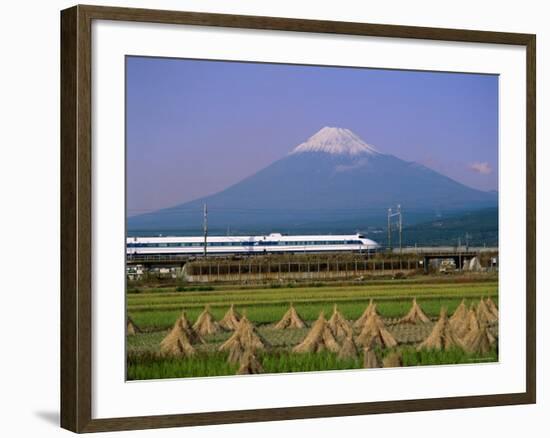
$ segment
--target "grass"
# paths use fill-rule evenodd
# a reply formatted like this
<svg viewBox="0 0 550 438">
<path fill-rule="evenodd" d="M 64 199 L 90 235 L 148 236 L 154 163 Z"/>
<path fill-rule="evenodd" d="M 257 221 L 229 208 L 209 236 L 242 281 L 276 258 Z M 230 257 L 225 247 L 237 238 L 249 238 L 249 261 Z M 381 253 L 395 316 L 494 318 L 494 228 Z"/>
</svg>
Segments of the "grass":
<svg viewBox="0 0 550 438">
<path fill-rule="evenodd" d="M 207 304 L 217 320 L 221 319 L 231 304 L 235 304 L 236 310 L 247 315 L 271 346 L 268 350 L 257 354 L 266 373 L 278 373 L 353 369 L 362 368 L 362 358 L 341 360 L 334 353 L 292 354 L 291 347 L 302 341 L 308 332 L 308 328 L 295 330 L 275 330 L 273 326 L 285 313 L 291 301 L 301 315 L 310 325 L 323 310 L 328 318 L 336 302 L 340 311 L 347 319 L 354 320 L 361 316 L 371 297 L 375 301 L 379 314 L 388 319 L 388 326 L 400 344 L 404 366 L 433 365 L 486 362 L 498 360 L 498 354 L 495 349 L 485 356 L 469 355 L 459 348 L 448 351 L 416 351 L 415 345 L 427 336 L 434 323 L 419 325 L 394 325 L 391 319 L 403 316 L 410 309 L 412 297 L 416 297 L 419 304 L 429 317 L 436 318 L 442 306 L 451 314 L 464 298 L 467 306 L 478 303 L 481 297 L 491 297 L 498 305 L 498 282 L 494 279 L 481 278 L 477 281 L 458 278 L 454 281 L 434 281 L 429 277 L 424 277 L 425 281 L 388 281 L 365 284 L 319 284 L 254 287 L 228 286 L 200 286 L 186 285 L 177 292 L 175 287 L 156 289 L 144 289 L 137 293 L 127 293 L 128 314 L 144 332 L 127 338 L 127 377 L 131 380 L 234 375 L 239 366 L 227 363 L 227 354 L 218 352 L 218 348 L 232 333 L 224 332 L 204 337 L 207 344 L 197 346 L 197 354 L 191 358 L 164 357 L 159 354 L 159 344 L 184 309 L 190 321 L 194 321 Z M 381 358 L 390 351 L 377 351 Z"/>
<path fill-rule="evenodd" d="M 138 327 L 147 331 L 162 330 L 171 327 L 184 308 L 190 321 L 195 321 L 204 308 L 181 306 L 171 310 L 135 311 L 129 310 L 130 315 Z M 258 304 L 237 305 L 237 311 L 245 313 L 250 320 L 257 324 L 268 324 L 279 320 L 288 309 L 288 303 L 276 304 Z M 300 315 L 307 321 L 314 321 L 322 310 L 328 318 L 332 311 L 335 300 L 314 303 L 294 303 L 295 307 Z M 442 306 L 447 307 L 449 315 L 460 303 L 462 298 L 436 298 L 432 299 L 417 299 L 418 303 L 429 316 L 436 317 Z M 410 308 L 410 299 L 376 301 L 378 311 L 383 317 L 390 318 L 403 316 Z M 368 299 L 356 301 L 344 302 L 338 302 L 338 309 L 347 319 L 357 319 L 362 313 L 368 303 Z M 221 319 L 229 306 L 216 306 L 211 308 L 211 312 L 217 320 Z M 466 305 L 479 302 L 479 297 L 466 300 Z"/>
<path fill-rule="evenodd" d="M 188 286 L 178 285 L 175 289 L 176 292 L 194 292 L 198 291 L 202 292 L 215 290 L 213 286 Z"/>
<path fill-rule="evenodd" d="M 405 285 L 426 284 L 451 284 L 476 282 L 477 283 L 495 283 L 499 276 L 495 273 L 462 273 L 458 275 L 415 275 L 400 279 L 394 279 L 391 275 L 359 281 L 353 279 L 343 280 L 315 281 L 304 280 L 300 281 L 293 280 L 286 283 L 276 283 L 269 281 L 264 284 L 256 283 L 247 283 L 235 284 L 222 282 L 218 283 L 214 282 L 206 284 L 195 284 L 168 279 L 157 282 L 153 280 L 144 280 L 134 281 L 128 280 L 127 289 L 128 293 L 143 293 L 148 294 L 177 292 L 177 288 L 188 290 L 187 288 L 206 288 L 217 291 L 230 290 L 244 290 L 264 289 L 297 288 L 353 286 L 382 286 L 394 284 Z"/>
<path fill-rule="evenodd" d="M 132 354 L 128 356 L 128 380 L 156 379 L 160 376 L 165 378 L 200 377 L 228 375 L 234 375 L 239 366 L 227 363 L 227 353 L 214 352 L 209 354 L 198 354 L 191 358 L 168 358 L 149 353 L 139 354 Z M 282 373 L 355 369 L 362 367 L 361 359 L 338 359 L 336 354 L 328 352 L 296 354 L 280 350 L 273 352 L 263 352 L 257 353 L 257 357 L 262 364 L 265 373 Z"/>
<path fill-rule="evenodd" d="M 483 282 L 474 281 L 459 283 L 402 283 L 398 280 L 382 284 L 370 285 L 334 285 L 299 287 L 289 287 L 273 288 L 269 286 L 244 289 L 235 286 L 231 288 L 218 287 L 208 291 L 188 291 L 184 294 L 175 291 L 175 289 L 157 290 L 150 292 L 143 291 L 139 294 L 128 296 L 128 306 L 168 305 L 176 303 L 185 302 L 191 305 L 200 305 L 206 303 L 232 303 L 262 300 L 263 301 L 277 301 L 291 298 L 307 300 L 326 297 L 337 298 L 345 298 L 379 296 L 413 296 L 461 293 L 465 290 L 469 290 L 479 292 L 497 290 L 497 281 Z"/>
<path fill-rule="evenodd" d="M 495 347 L 485 356 L 481 355 L 469 354 L 459 348 L 454 348 L 447 351 L 427 350 L 416 351 L 416 348 L 408 347 L 402 349 L 403 366 L 433 365 L 450 364 L 466 364 L 471 363 L 494 362 L 498 360 L 498 354 Z"/>
<path fill-rule="evenodd" d="M 237 365 L 229 364 L 222 353 L 201 354 L 189 359 L 184 359 L 169 357 L 161 357 L 155 354 L 148 352 L 140 354 L 128 355 L 127 364 L 127 380 L 144 380 L 162 378 L 201 377 L 229 375 L 235 374 L 238 368 Z"/>
<path fill-rule="evenodd" d="M 232 375 L 236 373 L 238 365 L 227 363 L 227 354 L 218 352 L 210 353 L 200 353 L 190 358 L 163 357 L 151 352 L 133 353 L 128 355 L 127 366 L 127 376 L 129 380 L 142 380 L 164 378 L 202 377 Z M 257 356 L 267 374 L 278 373 L 340 370 L 359 369 L 363 367 L 361 355 L 354 359 L 339 359 L 336 354 L 328 352 L 297 354 L 282 350 L 276 350 L 271 352 L 258 352 Z M 497 360 L 496 349 L 485 356 L 468 354 L 458 348 L 447 351 L 424 351 L 418 352 L 412 347 L 401 348 L 404 366 L 414 366 L 490 362 Z M 383 357 L 392 351 L 377 351 L 378 357 Z"/>
<path fill-rule="evenodd" d="M 490 296 L 498 302 L 498 288 L 496 282 L 444 284 L 401 284 L 393 282 L 388 284 L 372 286 L 340 286 L 299 288 L 255 289 L 244 290 L 234 289 L 226 289 L 203 292 L 192 292 L 178 293 L 174 292 L 127 295 L 128 313 L 139 327 L 147 331 L 168 329 L 184 309 L 188 317 L 194 321 L 207 303 L 216 319 L 221 319 L 231 304 L 235 304 L 238 311 L 246 313 L 247 317 L 257 324 L 271 323 L 279 320 L 292 302 L 305 320 L 315 320 L 322 310 L 328 315 L 336 302 L 340 311 L 349 319 L 359 318 L 370 298 L 374 299 L 381 315 L 388 318 L 401 316 L 407 312 L 410 306 L 411 299 L 415 297 L 428 315 L 435 317 L 443 305 L 452 313 L 464 297 L 467 305 L 478 301 L 481 296 Z"/>
</svg>

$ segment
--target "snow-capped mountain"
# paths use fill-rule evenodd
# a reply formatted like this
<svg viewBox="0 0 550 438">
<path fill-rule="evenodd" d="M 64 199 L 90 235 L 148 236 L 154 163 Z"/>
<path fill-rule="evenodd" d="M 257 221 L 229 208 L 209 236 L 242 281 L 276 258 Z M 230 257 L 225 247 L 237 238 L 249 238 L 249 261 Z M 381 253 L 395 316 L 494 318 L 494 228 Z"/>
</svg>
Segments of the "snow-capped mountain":
<svg viewBox="0 0 550 438">
<path fill-rule="evenodd" d="M 343 154 L 353 156 L 361 154 L 375 155 L 379 153 L 373 146 L 369 145 L 348 129 L 332 127 L 324 127 L 305 142 L 297 146 L 290 154 L 294 154 L 308 152 L 323 152 L 336 155 Z"/>
<path fill-rule="evenodd" d="M 402 205 L 407 224 L 431 220 L 437 215 L 497 206 L 498 195 L 473 189 L 457 182 L 418 163 L 404 161 L 392 155 L 382 153 L 347 129 L 325 127 L 295 148 L 286 156 L 263 169 L 218 193 L 171 208 L 129 218 L 127 223 L 129 231 L 138 230 L 186 230 L 190 232 L 200 232 L 202 221 L 202 206 L 207 202 L 209 211 L 209 228 L 215 232 L 224 232 L 227 228 L 242 233 L 279 231 L 284 232 L 350 232 L 385 223 L 387 209 L 398 204 Z"/>
</svg>

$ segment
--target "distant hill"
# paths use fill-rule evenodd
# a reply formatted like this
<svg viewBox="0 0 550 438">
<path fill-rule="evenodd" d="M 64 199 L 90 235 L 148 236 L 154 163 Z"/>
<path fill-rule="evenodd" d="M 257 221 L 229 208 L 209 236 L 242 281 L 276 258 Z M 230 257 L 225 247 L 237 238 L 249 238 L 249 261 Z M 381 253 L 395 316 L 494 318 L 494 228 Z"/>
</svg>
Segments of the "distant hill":
<svg viewBox="0 0 550 438">
<path fill-rule="evenodd" d="M 498 232 L 498 208 L 488 208 L 443 218 L 406 227 L 403 230 L 403 236 L 404 244 L 409 246 L 416 244 L 420 246 L 443 245 L 457 245 L 459 238 L 462 245 L 467 243 L 471 246 L 498 246 L 499 239 Z"/>
<path fill-rule="evenodd" d="M 392 155 L 382 153 L 346 129 L 325 127 L 305 142 L 297 146 L 287 156 L 224 190 L 212 195 L 170 208 L 128 218 L 127 224 L 129 233 L 162 232 L 172 230 L 185 234 L 201 233 L 203 204 L 207 203 L 209 228 L 212 233 L 225 233 L 228 228 L 234 233 L 245 234 L 250 233 L 287 232 L 334 233 L 351 232 L 385 224 L 387 208 L 401 203 L 408 224 L 431 220 L 439 215 L 497 206 L 498 194 L 475 190 L 417 163 L 404 161 Z"/>
</svg>

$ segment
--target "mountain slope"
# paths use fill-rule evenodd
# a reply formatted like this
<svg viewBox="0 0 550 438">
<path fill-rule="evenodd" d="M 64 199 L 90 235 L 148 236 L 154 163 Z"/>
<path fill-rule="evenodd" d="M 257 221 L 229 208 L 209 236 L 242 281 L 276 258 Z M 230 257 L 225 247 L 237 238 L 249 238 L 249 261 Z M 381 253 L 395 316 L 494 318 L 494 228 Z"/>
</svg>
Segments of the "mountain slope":
<svg viewBox="0 0 550 438">
<path fill-rule="evenodd" d="M 402 205 L 409 223 L 432 219 L 435 214 L 444 211 L 461 211 L 496 206 L 497 195 L 467 187 L 422 165 L 404 161 L 394 156 L 381 153 L 348 130 L 337 128 L 324 128 L 293 150 L 290 154 L 238 183 L 216 194 L 167 209 L 128 219 L 128 230 L 200 230 L 202 222 L 202 205 L 207 202 L 209 213 L 209 225 L 212 230 L 225 230 L 228 226 L 238 232 L 280 231 L 285 232 L 309 231 L 316 232 L 332 232 L 353 231 L 367 226 L 384 222 L 387 208 L 396 204 Z"/>
<path fill-rule="evenodd" d="M 459 241 L 462 245 L 468 244 L 471 246 L 498 246 L 499 237 L 498 234 L 498 208 L 488 208 L 447 217 L 443 217 L 435 220 L 405 227 L 403 230 L 403 235 L 404 245 L 413 245 L 417 244 L 421 246 L 442 245 L 458 245 Z"/>
</svg>

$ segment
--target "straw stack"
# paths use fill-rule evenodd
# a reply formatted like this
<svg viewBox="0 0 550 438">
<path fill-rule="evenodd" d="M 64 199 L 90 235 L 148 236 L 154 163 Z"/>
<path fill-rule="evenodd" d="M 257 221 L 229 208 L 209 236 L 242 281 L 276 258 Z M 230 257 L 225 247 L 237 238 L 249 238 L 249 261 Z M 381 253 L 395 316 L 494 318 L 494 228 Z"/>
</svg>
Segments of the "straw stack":
<svg viewBox="0 0 550 438">
<path fill-rule="evenodd" d="M 462 325 L 465 319 L 467 318 L 468 314 L 468 310 L 465 303 L 465 300 L 463 299 L 449 320 L 450 323 L 456 330 L 457 326 Z"/>
<path fill-rule="evenodd" d="M 485 302 L 488 309 L 494 317 L 497 321 L 498 319 L 499 313 L 498 308 L 494 302 L 490 297 L 488 297 Z"/>
<path fill-rule="evenodd" d="M 491 324 L 497 321 L 498 315 L 496 316 L 490 311 L 484 299 L 481 298 L 476 311 L 477 316 L 480 323 Z"/>
<path fill-rule="evenodd" d="M 365 324 L 357 339 L 358 344 L 364 346 L 375 344 L 385 348 L 391 348 L 397 345 L 397 342 L 393 335 L 387 330 L 380 316 L 376 312 L 376 306 L 374 306 L 371 315 Z"/>
<path fill-rule="evenodd" d="M 238 326 L 241 317 L 238 312 L 235 311 L 233 303 L 229 309 L 224 316 L 219 322 L 219 324 L 224 330 L 231 331 L 235 330 Z"/>
<path fill-rule="evenodd" d="M 229 352 L 228 361 L 232 363 L 239 362 L 244 357 L 245 353 L 249 350 L 253 352 L 257 350 L 264 350 L 269 345 L 266 340 L 262 338 L 256 330 L 253 324 L 249 321 L 247 317 L 243 316 L 232 336 L 219 347 L 219 351 L 225 352 Z"/>
<path fill-rule="evenodd" d="M 372 340 L 371 343 L 364 347 L 363 360 L 363 368 L 380 368 L 381 364 L 378 358 L 374 349 L 375 345 Z"/>
<path fill-rule="evenodd" d="M 181 316 L 175 323 L 168 335 L 161 341 L 160 350 L 162 354 L 182 356 L 190 356 L 194 355 L 196 351 L 192 344 L 204 343 L 203 339 L 194 330 L 191 326 L 184 311 Z"/>
<path fill-rule="evenodd" d="M 408 313 L 404 317 L 399 320 L 399 323 L 406 323 L 410 324 L 427 323 L 431 321 L 426 315 L 418 304 L 415 297 L 413 300 L 412 306 Z"/>
<path fill-rule="evenodd" d="M 209 306 L 206 306 L 203 312 L 199 316 L 197 320 L 193 326 L 193 329 L 202 336 L 213 334 L 222 331 L 221 327 L 215 320 L 213 316 L 210 312 Z"/>
<path fill-rule="evenodd" d="M 476 354 L 485 355 L 490 352 L 492 346 L 496 341 L 495 337 L 490 333 L 485 323 L 481 323 L 481 324 L 474 328 L 465 336 L 463 340 L 464 348 L 468 353 Z"/>
<path fill-rule="evenodd" d="M 342 345 L 338 354 L 338 359 L 353 359 L 357 358 L 358 354 L 357 348 L 354 342 L 351 334 L 346 337 L 342 343 Z"/>
<path fill-rule="evenodd" d="M 353 327 L 358 329 L 362 329 L 366 322 L 373 312 L 373 311 L 376 312 L 375 307 L 375 306 L 372 299 L 370 299 L 369 305 L 368 305 L 359 319 L 357 319 L 353 325 Z"/>
<path fill-rule="evenodd" d="M 402 367 L 403 365 L 402 355 L 401 352 L 395 351 L 390 353 L 383 359 L 382 364 L 383 368 L 389 368 Z"/>
<path fill-rule="evenodd" d="M 244 352 L 241 359 L 239 368 L 237 374 L 241 375 L 248 374 L 259 374 L 264 372 L 263 366 L 256 357 L 253 350 L 248 349 Z"/>
<path fill-rule="evenodd" d="M 136 335 L 136 334 L 141 332 L 141 330 L 139 328 L 129 316 L 127 318 L 127 325 L 126 334 L 131 336 Z"/>
<path fill-rule="evenodd" d="M 324 316 L 324 312 L 321 312 L 318 318 L 302 342 L 293 348 L 293 352 L 301 353 L 318 352 L 326 350 L 333 352 L 339 352 L 340 347 L 328 325 L 328 324 Z"/>
<path fill-rule="evenodd" d="M 445 308 L 441 308 L 440 317 L 429 336 L 416 348 L 419 350 L 423 349 L 434 350 L 447 350 L 455 346 L 463 346 L 453 329 L 449 321 Z"/>
<path fill-rule="evenodd" d="M 465 335 L 472 330 L 479 327 L 479 323 L 476 312 L 475 308 L 476 307 L 472 305 L 470 309 L 467 311 L 465 316 L 460 321 L 456 321 L 454 325 L 452 323 L 451 325 L 455 334 L 458 338 L 463 339 Z"/>
<path fill-rule="evenodd" d="M 337 339 L 341 339 L 346 338 L 353 335 L 353 329 L 351 323 L 347 320 L 342 315 L 337 308 L 337 305 L 334 305 L 334 309 L 330 319 L 329 318 L 328 325 L 329 327 Z"/>
<path fill-rule="evenodd" d="M 297 312 L 292 303 L 290 307 L 279 322 L 275 325 L 275 329 L 291 329 L 295 328 L 298 329 L 306 327 L 306 325 L 302 319 Z"/>
</svg>

